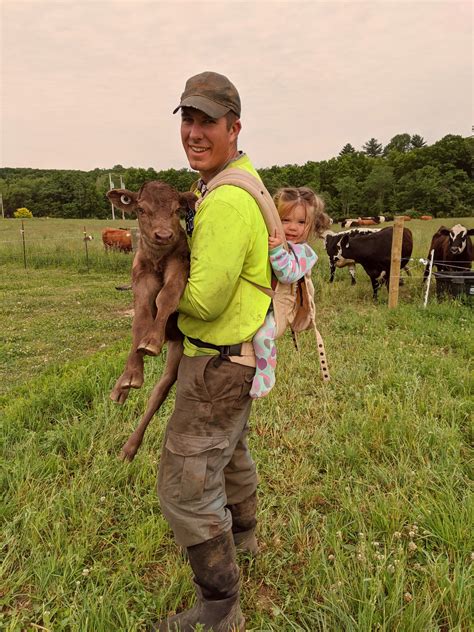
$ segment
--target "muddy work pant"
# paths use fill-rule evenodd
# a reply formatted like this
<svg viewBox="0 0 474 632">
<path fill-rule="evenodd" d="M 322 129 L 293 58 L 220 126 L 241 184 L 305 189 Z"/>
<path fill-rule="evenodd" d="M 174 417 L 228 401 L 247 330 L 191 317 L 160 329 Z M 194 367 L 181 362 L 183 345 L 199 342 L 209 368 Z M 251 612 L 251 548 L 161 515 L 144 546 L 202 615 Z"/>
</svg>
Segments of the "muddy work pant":
<svg viewBox="0 0 474 632">
<path fill-rule="evenodd" d="M 232 517 L 228 506 L 243 502 L 255 492 L 257 485 L 255 464 L 250 456 L 246 440 L 251 403 L 249 392 L 255 372 L 254 368 L 219 359 L 215 356 L 188 357 L 184 355 L 179 366 L 175 407 L 167 426 L 162 451 L 158 479 L 158 493 L 163 513 L 173 530 L 178 543 L 185 547 L 194 546 L 230 530 L 232 526 Z"/>
</svg>

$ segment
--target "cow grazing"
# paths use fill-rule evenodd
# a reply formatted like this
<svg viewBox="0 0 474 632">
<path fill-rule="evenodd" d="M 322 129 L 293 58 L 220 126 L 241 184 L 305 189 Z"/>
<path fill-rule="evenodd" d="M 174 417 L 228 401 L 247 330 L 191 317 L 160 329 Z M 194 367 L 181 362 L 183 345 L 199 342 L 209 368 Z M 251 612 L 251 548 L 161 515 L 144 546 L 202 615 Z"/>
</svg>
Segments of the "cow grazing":
<svg viewBox="0 0 474 632">
<path fill-rule="evenodd" d="M 114 228 L 104 228 L 102 231 L 102 239 L 106 251 L 110 249 L 125 252 L 132 252 L 132 239 L 130 229 Z"/>
<path fill-rule="evenodd" d="M 362 216 L 364 217 L 352 218 L 343 218 L 335 220 L 335 223 L 340 223 L 342 228 L 357 227 L 361 227 L 381 224 L 389 221 L 393 221 L 394 217 L 392 216 Z"/>
<path fill-rule="evenodd" d="M 344 267 L 345 265 L 357 263 L 361 264 L 371 280 L 373 291 L 373 298 L 377 299 L 378 288 L 384 283 L 388 284 L 390 276 L 391 258 L 391 251 L 393 231 L 392 226 L 383 229 L 373 230 L 367 229 L 363 231 L 350 231 L 340 233 L 341 237 L 334 258 L 336 267 Z M 403 232 L 401 263 L 401 269 L 405 268 L 411 256 L 413 245 L 412 232 L 404 227 Z"/>
<path fill-rule="evenodd" d="M 442 225 L 433 236 L 429 250 L 428 259 L 430 259 L 432 250 L 434 250 L 434 261 L 438 271 L 454 271 L 462 269 L 470 269 L 473 258 L 473 248 L 470 236 L 474 234 L 474 229 L 468 229 L 461 224 L 457 224 L 450 229 Z M 424 270 L 424 279 L 425 281 L 429 273 L 429 260 Z"/>
<path fill-rule="evenodd" d="M 323 233 L 324 245 L 329 258 L 330 272 L 330 277 L 329 281 L 331 284 L 334 280 L 336 267 L 337 262 L 339 262 L 338 267 L 344 267 L 348 266 L 351 277 L 351 285 L 356 285 L 355 272 L 355 262 L 351 260 L 343 260 L 340 244 L 343 235 L 358 233 L 367 233 L 381 230 L 379 229 L 364 229 L 354 228 L 350 230 L 337 233 L 328 230 Z"/>
<path fill-rule="evenodd" d="M 108 192 L 106 197 L 118 208 L 137 215 L 140 232 L 138 248 L 132 267 L 132 287 L 134 298 L 134 316 L 132 328 L 132 346 L 127 359 L 124 371 L 117 381 L 110 395 L 112 400 L 121 404 L 127 399 L 130 388 L 140 388 L 143 383 L 144 355 L 156 356 L 160 353 L 164 343 L 168 342 L 167 358 L 163 374 L 150 395 L 147 407 L 139 425 L 122 449 L 121 458 L 132 461 L 141 443 L 147 425 L 166 397 L 177 376 L 177 372 L 183 349 L 183 337 L 177 326 L 177 307 L 189 274 L 189 251 L 185 232 L 180 223 L 180 218 L 189 208 L 193 208 L 197 198 L 191 193 L 182 194 L 163 182 L 153 181 L 145 183 L 137 193 L 122 189 L 115 189 Z"/>
</svg>

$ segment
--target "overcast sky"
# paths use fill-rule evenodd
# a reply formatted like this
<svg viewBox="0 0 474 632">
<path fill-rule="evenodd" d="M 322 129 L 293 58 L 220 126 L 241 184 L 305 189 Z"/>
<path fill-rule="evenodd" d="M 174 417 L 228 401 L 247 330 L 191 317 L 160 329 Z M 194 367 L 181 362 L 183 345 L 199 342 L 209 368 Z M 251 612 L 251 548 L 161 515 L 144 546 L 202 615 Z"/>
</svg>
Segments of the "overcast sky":
<svg viewBox="0 0 474 632">
<path fill-rule="evenodd" d="M 349 141 L 357 150 L 372 136 L 385 145 L 396 133 L 420 133 L 429 144 L 449 133 L 470 136 L 472 122 L 472 2 L 452 0 L 291 1 L 259 0 L 250 3 L 237 0 L 170 2 L 134 0 L 96 0 L 50 1 L 3 0 L 1 12 L 1 166 L 74 169 L 109 168 L 116 164 L 159 169 L 188 167 L 179 139 L 179 115 L 171 115 L 189 76 L 208 69 L 228 75 L 241 93 L 243 127 L 239 142 L 257 167 L 330 159 Z"/>
</svg>

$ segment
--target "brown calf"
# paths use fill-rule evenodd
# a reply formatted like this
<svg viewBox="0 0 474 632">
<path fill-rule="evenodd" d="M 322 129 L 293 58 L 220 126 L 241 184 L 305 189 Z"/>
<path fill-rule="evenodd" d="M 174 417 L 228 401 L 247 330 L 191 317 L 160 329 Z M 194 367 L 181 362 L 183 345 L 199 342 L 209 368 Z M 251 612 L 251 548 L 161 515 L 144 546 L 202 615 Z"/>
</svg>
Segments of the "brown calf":
<svg viewBox="0 0 474 632">
<path fill-rule="evenodd" d="M 132 239 L 130 231 L 127 229 L 106 228 L 102 230 L 102 240 L 106 250 L 111 249 L 118 250 L 124 252 L 132 252 Z"/>
<path fill-rule="evenodd" d="M 121 404 L 127 399 L 130 388 L 141 388 L 143 381 L 144 355 L 159 355 L 164 343 L 168 340 L 168 351 L 163 374 L 151 393 L 145 413 L 139 425 L 122 449 L 122 458 L 131 461 L 134 457 L 150 419 L 165 399 L 177 376 L 177 371 L 183 348 L 182 335 L 178 329 L 176 309 L 186 284 L 189 273 L 189 253 L 186 235 L 180 223 L 180 215 L 195 204 L 196 197 L 189 193 L 181 194 L 164 182 L 153 181 L 145 183 L 137 193 L 122 189 L 108 191 L 107 196 L 114 206 L 137 215 L 140 232 L 139 246 L 132 265 L 132 288 L 134 296 L 134 316 L 132 328 L 132 347 L 128 356 L 124 372 L 118 379 L 110 395 L 112 400 Z"/>
</svg>

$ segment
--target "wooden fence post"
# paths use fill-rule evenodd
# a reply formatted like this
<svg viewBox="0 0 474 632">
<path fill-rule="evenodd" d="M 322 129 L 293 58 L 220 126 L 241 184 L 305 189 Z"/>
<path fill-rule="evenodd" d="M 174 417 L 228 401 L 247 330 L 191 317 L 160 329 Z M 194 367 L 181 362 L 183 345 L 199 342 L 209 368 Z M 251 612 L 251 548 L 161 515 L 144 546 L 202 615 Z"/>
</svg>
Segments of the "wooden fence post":
<svg viewBox="0 0 474 632">
<path fill-rule="evenodd" d="M 25 237 L 24 222 L 22 219 L 21 224 L 21 230 L 23 251 L 24 268 L 26 269 L 27 268 L 26 259 L 26 252 Z"/>
<path fill-rule="evenodd" d="M 404 223 L 404 219 L 401 217 L 395 217 L 392 240 L 390 273 L 389 286 L 389 297 L 388 306 L 390 310 L 398 306 L 399 284 L 400 277 L 401 255 Z"/>
<path fill-rule="evenodd" d="M 89 265 L 88 246 L 88 241 L 89 239 L 86 233 L 86 228 L 84 225 L 83 235 L 83 239 L 85 247 L 86 260 L 87 272 L 89 272 Z"/>
</svg>

